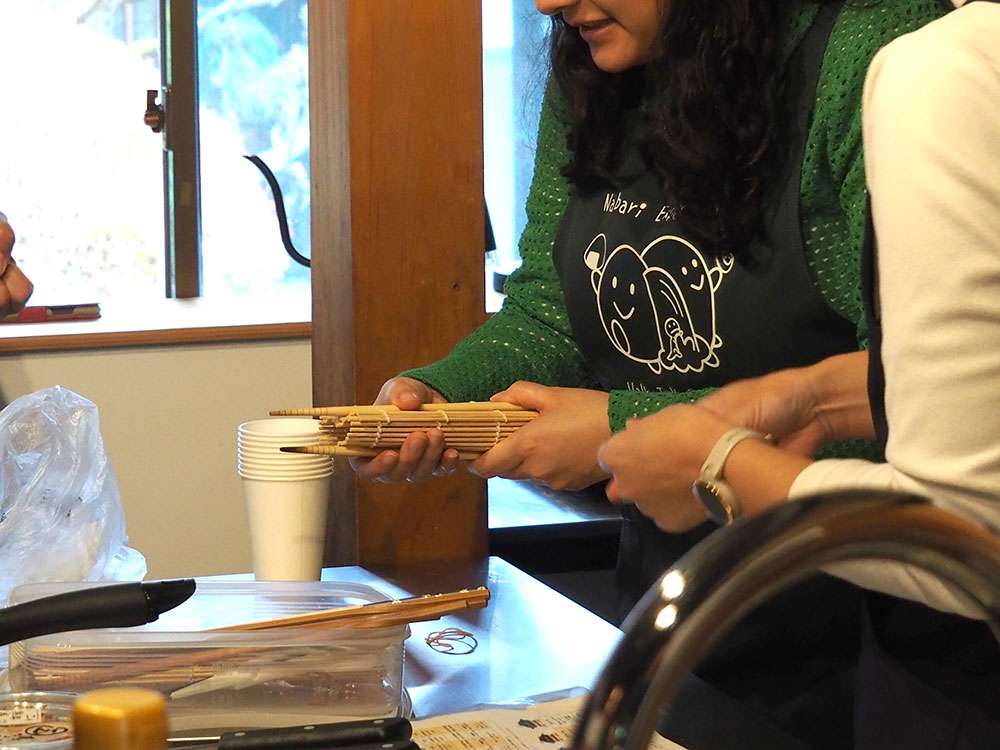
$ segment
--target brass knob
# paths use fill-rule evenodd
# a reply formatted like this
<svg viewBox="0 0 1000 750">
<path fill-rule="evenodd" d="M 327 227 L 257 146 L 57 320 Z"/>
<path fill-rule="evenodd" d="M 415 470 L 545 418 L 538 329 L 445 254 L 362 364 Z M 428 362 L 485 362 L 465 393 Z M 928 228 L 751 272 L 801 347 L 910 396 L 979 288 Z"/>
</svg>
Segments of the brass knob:
<svg viewBox="0 0 1000 750">
<path fill-rule="evenodd" d="M 164 750 L 167 746 L 168 725 L 165 699 L 159 692 L 141 688 L 107 688 L 88 692 L 80 696 L 74 703 L 72 718 L 75 750 Z"/>
</svg>

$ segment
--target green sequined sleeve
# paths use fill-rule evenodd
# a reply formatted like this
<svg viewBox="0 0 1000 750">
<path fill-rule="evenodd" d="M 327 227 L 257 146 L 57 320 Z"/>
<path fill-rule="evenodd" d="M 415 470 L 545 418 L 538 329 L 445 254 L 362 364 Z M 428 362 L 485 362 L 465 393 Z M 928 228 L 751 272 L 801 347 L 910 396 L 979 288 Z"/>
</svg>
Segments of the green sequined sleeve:
<svg viewBox="0 0 1000 750">
<path fill-rule="evenodd" d="M 563 129 L 549 95 L 541 111 L 534 172 L 526 206 L 527 224 L 518 244 L 523 264 L 506 281 L 504 307 L 469 336 L 464 339 L 445 358 L 426 366 L 401 373 L 423 381 L 452 401 L 483 400 L 518 380 L 528 380 L 545 384 L 572 387 L 588 387 L 594 381 L 572 336 L 559 280 L 553 263 L 552 246 L 569 191 L 559 170 L 568 158 Z"/>
<path fill-rule="evenodd" d="M 860 256 L 865 230 L 867 197 L 861 125 L 861 102 L 864 80 L 869 63 L 878 50 L 897 36 L 913 31 L 945 13 L 938 0 L 884 0 L 875 4 L 864 0 L 848 0 L 833 29 L 825 51 L 818 83 L 816 105 L 803 162 L 800 187 L 803 236 L 809 266 L 818 287 L 832 309 L 857 325 L 859 347 L 868 345 L 860 283 Z"/>
<path fill-rule="evenodd" d="M 678 403 L 693 403 L 704 397 L 716 389 L 713 388 L 704 388 L 685 391 L 670 391 L 648 392 L 620 390 L 610 392 L 608 409 L 610 425 L 612 432 L 623 430 L 628 419 L 634 417 L 642 417 Z"/>
</svg>

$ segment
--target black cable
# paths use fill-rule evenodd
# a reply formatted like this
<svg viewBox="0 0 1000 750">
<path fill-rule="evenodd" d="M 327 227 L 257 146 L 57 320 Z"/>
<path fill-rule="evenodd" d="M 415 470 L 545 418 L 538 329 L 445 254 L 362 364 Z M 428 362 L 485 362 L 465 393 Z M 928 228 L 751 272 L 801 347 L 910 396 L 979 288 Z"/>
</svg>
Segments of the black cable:
<svg viewBox="0 0 1000 750">
<path fill-rule="evenodd" d="M 304 266 L 311 267 L 310 259 L 300 254 L 293 245 L 289 231 L 287 218 L 281 188 L 273 172 L 261 158 L 255 155 L 245 156 L 246 159 L 255 165 L 263 174 L 271 189 L 276 211 L 282 243 L 289 256 L 294 260 Z"/>
</svg>

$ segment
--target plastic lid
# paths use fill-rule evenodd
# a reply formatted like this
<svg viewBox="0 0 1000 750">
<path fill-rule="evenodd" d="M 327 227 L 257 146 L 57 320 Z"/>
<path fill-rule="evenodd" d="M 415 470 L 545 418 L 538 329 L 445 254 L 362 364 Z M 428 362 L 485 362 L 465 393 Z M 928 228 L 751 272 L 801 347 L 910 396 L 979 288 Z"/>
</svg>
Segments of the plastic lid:
<svg viewBox="0 0 1000 750">
<path fill-rule="evenodd" d="M 74 750 L 162 750 L 167 747 L 167 716 L 165 699 L 159 692 L 142 688 L 110 688 L 91 691 L 80 696 L 73 705 Z"/>
</svg>

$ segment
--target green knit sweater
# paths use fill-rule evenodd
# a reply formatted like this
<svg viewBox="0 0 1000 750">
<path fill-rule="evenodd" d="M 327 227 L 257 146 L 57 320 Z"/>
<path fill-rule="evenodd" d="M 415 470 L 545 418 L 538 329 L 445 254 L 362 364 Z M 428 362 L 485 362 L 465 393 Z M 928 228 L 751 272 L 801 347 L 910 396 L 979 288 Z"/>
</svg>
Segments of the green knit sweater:
<svg viewBox="0 0 1000 750">
<path fill-rule="evenodd" d="M 804 245 L 813 279 L 831 308 L 858 326 L 860 346 L 865 337 L 859 277 L 859 259 L 864 230 L 866 193 L 862 152 L 860 103 L 866 68 L 876 51 L 897 36 L 918 28 L 944 13 L 937 0 L 846 0 L 825 49 L 816 95 L 816 106 L 806 146 L 801 177 L 800 208 Z M 429 384 L 451 401 L 484 400 L 519 379 L 567 387 L 593 387 L 594 379 L 574 340 L 552 256 L 553 243 L 570 189 L 559 171 L 568 158 L 565 130 L 551 101 L 544 102 L 540 118 L 534 174 L 526 206 L 527 224 L 518 244 L 523 265 L 507 279 L 504 307 L 438 362 L 403 373 Z M 609 399 L 609 417 L 612 430 L 622 429 L 628 417 L 645 415 L 674 403 L 695 401 L 709 390 L 655 392 L 611 391 Z M 817 6 L 809 0 L 789 5 L 795 15 L 790 18 L 786 49 L 792 49 L 815 18 Z"/>
</svg>

